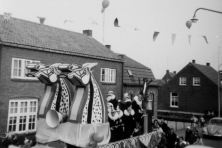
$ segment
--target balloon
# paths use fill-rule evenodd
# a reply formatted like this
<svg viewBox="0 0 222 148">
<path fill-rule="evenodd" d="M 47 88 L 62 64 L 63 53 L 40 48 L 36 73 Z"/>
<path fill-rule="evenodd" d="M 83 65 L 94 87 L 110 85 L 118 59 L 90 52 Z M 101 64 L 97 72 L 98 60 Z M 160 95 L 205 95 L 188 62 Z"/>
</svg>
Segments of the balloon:
<svg viewBox="0 0 222 148">
<path fill-rule="evenodd" d="M 102 5 L 102 14 L 105 10 L 109 5 L 109 0 L 103 0 Z"/>
<path fill-rule="evenodd" d="M 107 8 L 109 5 L 109 0 L 103 0 L 102 5 L 103 8 Z"/>
</svg>

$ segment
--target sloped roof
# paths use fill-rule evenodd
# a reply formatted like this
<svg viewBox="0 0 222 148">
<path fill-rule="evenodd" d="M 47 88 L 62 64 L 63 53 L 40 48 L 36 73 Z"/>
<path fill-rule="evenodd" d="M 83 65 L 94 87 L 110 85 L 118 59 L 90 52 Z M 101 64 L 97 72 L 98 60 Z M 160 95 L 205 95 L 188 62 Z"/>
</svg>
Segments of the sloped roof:
<svg viewBox="0 0 222 148">
<path fill-rule="evenodd" d="M 213 67 L 205 65 L 202 65 L 194 63 L 188 63 L 190 64 L 196 68 L 197 69 L 209 79 L 214 83 L 217 85 L 218 85 L 218 74 L 217 72 Z"/>
<path fill-rule="evenodd" d="M 45 25 L 32 22 L 11 17 L 8 21 L 1 15 L 0 15 L 0 40 L 2 44 L 25 47 L 34 49 L 50 51 L 51 52 L 59 52 L 69 54 L 73 54 L 90 57 L 96 58 L 100 58 L 108 60 L 114 60 L 121 61 L 117 54 L 116 54 L 93 38 L 82 34 L 61 29 Z"/>
<path fill-rule="evenodd" d="M 124 68 L 123 79 L 123 83 L 129 85 L 143 85 L 143 79 L 145 78 L 150 80 L 151 79 L 155 79 L 152 71 L 149 67 L 147 67 L 140 63 L 134 60 L 129 57 L 124 55 L 123 57 L 124 63 Z M 130 71 L 132 72 L 132 76 L 130 76 L 128 71 Z"/>
<path fill-rule="evenodd" d="M 152 86 L 156 86 L 156 87 L 164 85 L 166 82 L 164 80 L 160 79 L 155 79 L 157 80 L 154 80 L 148 85 Z"/>
</svg>

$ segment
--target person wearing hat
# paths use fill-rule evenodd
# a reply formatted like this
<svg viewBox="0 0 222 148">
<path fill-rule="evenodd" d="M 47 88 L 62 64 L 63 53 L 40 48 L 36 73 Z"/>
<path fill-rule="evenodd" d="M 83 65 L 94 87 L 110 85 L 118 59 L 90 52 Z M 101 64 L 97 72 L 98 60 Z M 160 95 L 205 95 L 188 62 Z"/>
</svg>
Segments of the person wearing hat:
<svg viewBox="0 0 222 148">
<path fill-rule="evenodd" d="M 132 108 L 132 102 L 130 101 L 126 101 L 125 103 L 125 107 L 123 115 L 124 132 L 124 134 L 125 138 L 129 138 L 133 136 L 136 125 L 135 118 L 135 112 Z"/>
<path fill-rule="evenodd" d="M 120 140 L 123 138 L 119 137 L 123 135 L 123 131 L 122 120 L 123 112 L 119 109 L 119 105 L 113 92 L 114 91 L 109 91 L 107 95 L 108 114 L 108 120 L 110 124 L 111 133 L 111 137 L 110 142 L 114 142 L 115 141 Z"/>
</svg>

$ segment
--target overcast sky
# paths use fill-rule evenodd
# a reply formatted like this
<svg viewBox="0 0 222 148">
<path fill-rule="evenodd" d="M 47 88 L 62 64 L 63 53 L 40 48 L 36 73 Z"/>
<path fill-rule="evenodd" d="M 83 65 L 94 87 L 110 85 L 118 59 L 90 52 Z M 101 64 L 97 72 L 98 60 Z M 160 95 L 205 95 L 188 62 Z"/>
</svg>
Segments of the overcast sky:
<svg viewBox="0 0 222 148">
<path fill-rule="evenodd" d="M 194 59 L 200 64 L 205 64 L 209 61 L 216 70 L 218 69 L 218 57 L 220 58 L 219 63 L 222 64 L 222 14 L 219 14 L 206 11 L 198 11 L 197 16 L 199 21 L 188 30 L 185 25 L 185 22 L 192 17 L 196 8 L 203 7 L 220 11 L 222 11 L 222 0 L 109 0 L 110 4 L 106 9 L 105 13 L 101 13 L 102 5 L 102 0 L 0 0 L 0 14 L 6 12 L 10 12 L 13 17 L 29 20 L 34 22 L 38 22 L 37 16 L 43 17 L 47 18 L 44 24 L 77 32 L 82 32 L 83 29 L 93 29 L 93 37 L 104 44 L 110 44 L 113 51 L 119 53 L 125 54 L 146 66 L 151 68 L 154 74 L 155 78 L 162 78 L 167 68 L 171 71 L 180 71 L 183 67 Z M 114 27 L 113 22 L 115 18 L 118 18 L 120 27 Z M 153 40 L 153 35 L 154 31 L 160 32 L 155 42 Z M 172 34 L 175 34 L 175 39 L 174 44 L 172 44 Z M 203 35 L 207 37 L 208 43 L 203 39 Z M 189 44 L 188 37 L 191 34 L 191 41 Z M 103 19 L 105 23 L 103 24 Z"/>
</svg>

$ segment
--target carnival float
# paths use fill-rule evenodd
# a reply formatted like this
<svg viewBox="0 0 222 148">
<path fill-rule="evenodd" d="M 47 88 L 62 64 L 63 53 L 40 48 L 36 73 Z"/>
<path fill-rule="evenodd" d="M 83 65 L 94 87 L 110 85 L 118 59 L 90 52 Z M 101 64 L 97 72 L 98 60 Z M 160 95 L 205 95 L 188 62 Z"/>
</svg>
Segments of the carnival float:
<svg viewBox="0 0 222 148">
<path fill-rule="evenodd" d="M 108 121 L 108 109 L 107 100 L 103 96 L 96 80 L 93 75 L 92 68 L 98 64 L 96 63 L 86 63 L 82 65 L 74 64 L 68 64 L 56 63 L 51 65 L 37 64 L 30 64 L 26 67 L 28 71 L 27 76 L 36 78 L 45 85 L 45 91 L 43 97 L 41 98 L 38 117 L 36 136 L 37 143 L 42 144 L 46 144 L 51 142 L 60 141 L 72 146 L 77 147 L 127 147 L 155 147 L 161 139 L 161 132 L 157 131 L 126 139 L 109 143 L 111 135 L 110 129 L 110 125 Z"/>
</svg>

